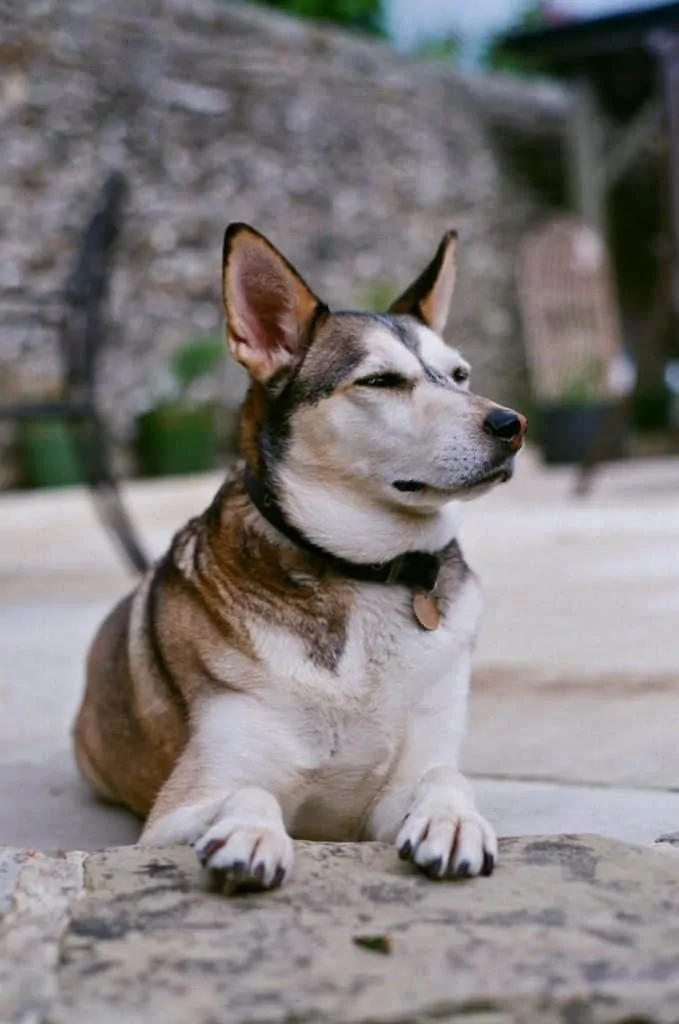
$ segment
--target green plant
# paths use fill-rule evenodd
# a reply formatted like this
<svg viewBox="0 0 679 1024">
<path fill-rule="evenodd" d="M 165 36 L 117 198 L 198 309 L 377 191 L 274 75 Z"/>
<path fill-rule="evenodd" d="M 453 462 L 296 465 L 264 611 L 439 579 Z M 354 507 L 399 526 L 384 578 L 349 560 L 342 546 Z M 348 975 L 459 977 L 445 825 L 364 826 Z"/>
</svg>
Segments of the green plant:
<svg viewBox="0 0 679 1024">
<path fill-rule="evenodd" d="M 428 38 L 418 44 L 412 54 L 428 60 L 437 60 L 455 64 L 459 61 L 462 50 L 462 41 L 459 35 L 452 33 L 444 36 Z"/>
<path fill-rule="evenodd" d="M 181 397 L 190 397 L 191 389 L 198 383 L 214 374 L 224 360 L 225 344 L 223 338 L 217 335 L 207 335 L 193 338 L 175 350 L 169 362 L 169 369 Z"/>
<path fill-rule="evenodd" d="M 21 420 L 17 426 L 17 450 L 24 484 L 30 487 L 51 488 L 85 483 L 85 476 L 78 453 L 74 433 L 79 427 L 59 420 Z"/>
<path fill-rule="evenodd" d="M 156 369 L 149 383 L 140 388 L 135 397 L 134 404 L 139 414 L 162 407 L 190 408 L 204 405 L 206 401 L 214 400 L 219 396 L 220 378 L 217 372 L 225 359 L 226 346 L 222 336 L 209 334 L 193 337 L 177 348 L 166 363 Z"/>
<path fill-rule="evenodd" d="M 567 405 L 582 405 L 597 402 L 601 400 L 604 377 L 604 369 L 600 362 L 592 361 L 584 367 L 566 375 L 562 383 L 559 397 L 562 404 Z"/>
<path fill-rule="evenodd" d="M 386 280 L 377 280 L 366 286 L 358 293 L 357 300 L 358 308 L 365 309 L 375 312 L 382 312 L 386 311 L 398 295 L 398 288 L 393 282 Z"/>
<path fill-rule="evenodd" d="M 344 27 L 357 29 L 377 35 L 385 36 L 382 5 L 381 0 L 258 0 L 268 5 L 301 17 L 336 23 Z"/>
<path fill-rule="evenodd" d="M 218 371 L 225 357 L 224 339 L 217 335 L 205 335 L 192 338 L 175 350 L 156 381 L 151 393 L 141 405 L 136 421 L 136 450 L 138 463 L 143 475 L 158 476 L 210 470 L 218 462 L 220 405 L 217 400 L 220 386 Z"/>
<path fill-rule="evenodd" d="M 535 75 L 538 69 L 534 61 L 529 58 L 516 55 L 507 51 L 502 44 L 505 36 L 509 33 L 515 33 L 528 32 L 534 29 L 539 29 L 543 22 L 542 6 L 540 0 L 528 0 L 523 9 L 510 26 L 501 33 L 490 37 L 484 48 L 479 62 L 489 70 L 511 72 L 529 77 Z"/>
</svg>

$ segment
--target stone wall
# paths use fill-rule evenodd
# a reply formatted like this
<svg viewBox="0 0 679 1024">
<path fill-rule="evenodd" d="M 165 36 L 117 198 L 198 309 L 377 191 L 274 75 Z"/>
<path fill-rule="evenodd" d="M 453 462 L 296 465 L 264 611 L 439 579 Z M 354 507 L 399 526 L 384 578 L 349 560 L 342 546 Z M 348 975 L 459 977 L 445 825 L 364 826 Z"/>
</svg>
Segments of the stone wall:
<svg viewBox="0 0 679 1024">
<path fill-rule="evenodd" d="M 10 0 L 3 5 L 0 51 L 0 290 L 19 287 L 41 296 L 53 295 L 65 275 L 85 217 L 108 168 L 121 167 L 132 185 L 112 289 L 113 338 L 102 368 L 103 398 L 119 438 L 126 438 L 138 398 L 170 351 L 190 335 L 219 328 L 220 247 L 223 230 L 229 220 L 249 221 L 272 238 L 332 306 L 362 304 L 378 291 L 397 293 L 430 258 L 445 228 L 456 225 L 461 234 L 459 290 L 449 337 L 475 361 L 477 387 L 508 401 L 521 388 L 522 368 L 513 290 L 513 261 L 519 237 L 539 210 L 498 161 L 483 114 L 465 78 L 442 65 L 403 58 L 382 44 L 273 14 L 265 8 L 206 0 Z M 0 360 L 20 371 L 21 386 L 50 372 L 47 334 L 31 324 L 3 328 L 0 308 Z M 239 394 L 243 377 L 229 371 L 228 394 Z"/>
</svg>

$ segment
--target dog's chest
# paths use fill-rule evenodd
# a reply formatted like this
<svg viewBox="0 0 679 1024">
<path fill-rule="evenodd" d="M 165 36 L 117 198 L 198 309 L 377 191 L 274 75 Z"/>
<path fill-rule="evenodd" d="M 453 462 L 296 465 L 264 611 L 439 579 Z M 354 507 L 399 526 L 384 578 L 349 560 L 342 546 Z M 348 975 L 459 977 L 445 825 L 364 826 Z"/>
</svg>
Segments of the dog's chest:
<svg viewBox="0 0 679 1024">
<path fill-rule="evenodd" d="M 223 679 L 227 692 L 206 706 L 205 716 L 220 764 L 232 749 L 246 764 L 250 749 L 266 752 L 266 774 L 283 807 L 287 826 L 297 838 L 359 838 L 366 813 L 396 769 L 421 706 L 437 708 L 437 718 L 450 724 L 451 748 L 458 742 L 463 722 L 469 663 L 482 604 L 476 578 L 460 563 L 440 576 L 441 622 L 433 632 L 421 628 L 413 612 L 411 591 L 401 586 L 351 584 L 346 622 L 335 634 L 343 639 L 330 660 L 327 646 L 315 651 L 307 614 L 304 627 L 296 628 L 291 616 L 255 615 L 248 623 L 250 655 L 228 646 L 210 665 L 211 677 Z M 228 692 L 232 686 L 254 697 L 245 721 Z"/>
<path fill-rule="evenodd" d="M 267 664 L 264 698 L 272 700 L 306 743 L 305 755 L 311 765 L 337 770 L 340 764 L 373 768 L 376 763 L 389 761 L 402 743 L 410 716 L 433 686 L 455 686 L 457 664 L 468 659 L 477 631 L 481 602 L 477 581 L 462 563 L 463 571 L 443 572 L 440 590 L 441 621 L 434 631 L 423 630 L 413 611 L 413 594 L 404 587 L 365 584 L 355 585 L 346 626 L 344 644 L 331 668 L 316 657 L 313 648 L 292 631 L 258 625 L 252 632 L 260 655 Z"/>
<path fill-rule="evenodd" d="M 461 655 L 468 654 L 475 640 L 480 612 L 480 592 L 475 577 L 465 571 L 464 578 L 444 579 L 440 587 L 437 604 L 440 615 L 437 627 L 431 630 L 423 628 L 414 610 L 413 593 L 403 588 L 377 587 L 362 587 L 358 593 L 350 625 L 346 664 L 340 666 L 340 673 L 348 688 L 355 672 L 363 681 L 366 694 L 374 687 L 382 700 L 387 702 L 392 694 L 402 708 L 413 709 L 429 688 L 443 678 L 451 676 Z"/>
</svg>

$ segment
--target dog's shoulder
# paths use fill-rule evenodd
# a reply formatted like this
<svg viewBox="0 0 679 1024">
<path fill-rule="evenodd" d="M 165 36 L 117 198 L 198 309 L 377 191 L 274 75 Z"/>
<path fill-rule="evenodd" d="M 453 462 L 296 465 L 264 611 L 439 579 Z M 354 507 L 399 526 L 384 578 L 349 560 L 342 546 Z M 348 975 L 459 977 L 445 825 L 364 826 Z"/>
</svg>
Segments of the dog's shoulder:
<svg viewBox="0 0 679 1024">
<path fill-rule="evenodd" d="M 307 658 L 316 666 L 333 670 L 344 652 L 354 592 L 346 582 L 325 572 L 318 559 L 281 539 L 264 521 L 247 497 L 241 465 L 236 466 L 219 490 L 209 507 L 177 532 L 165 557 L 157 565 L 150 593 L 155 591 L 157 604 L 163 607 L 169 643 L 176 634 L 188 638 L 187 619 L 193 621 L 194 633 L 189 642 L 200 647 L 204 656 L 208 645 L 204 636 L 209 633 L 212 652 L 217 644 L 234 649 L 254 662 L 260 660 L 262 639 L 268 649 L 272 636 L 286 633 L 301 643 Z M 196 633 L 197 617 L 203 622 Z"/>
<path fill-rule="evenodd" d="M 202 513 L 189 519 L 175 534 L 169 548 L 164 557 L 158 564 L 156 571 L 165 576 L 176 575 L 187 583 L 195 580 L 202 571 L 212 571 L 215 558 L 220 554 L 220 549 L 228 549 L 229 545 L 235 545 L 236 552 L 247 532 L 241 528 L 247 506 L 247 501 L 241 474 L 235 466 L 228 474 L 209 505 Z M 226 562 L 234 563 L 234 558 L 226 558 Z M 229 555 L 228 550 L 222 550 L 223 555 Z"/>
</svg>

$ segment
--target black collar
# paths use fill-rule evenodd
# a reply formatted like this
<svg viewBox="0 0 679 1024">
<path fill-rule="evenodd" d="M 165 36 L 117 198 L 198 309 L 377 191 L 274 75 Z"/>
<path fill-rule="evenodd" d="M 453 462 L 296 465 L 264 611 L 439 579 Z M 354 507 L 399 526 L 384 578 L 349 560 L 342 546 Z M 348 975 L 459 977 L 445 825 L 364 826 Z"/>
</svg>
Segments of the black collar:
<svg viewBox="0 0 679 1024">
<path fill-rule="evenodd" d="M 301 548 L 320 558 L 337 572 L 347 577 L 366 582 L 405 585 L 413 589 L 431 593 L 436 585 L 440 568 L 440 557 L 436 554 L 418 551 L 405 553 L 386 562 L 376 563 L 356 563 L 334 555 L 306 538 L 296 527 L 287 520 L 272 490 L 255 478 L 249 467 L 245 469 L 245 488 L 250 499 L 265 519 L 281 533 Z"/>
</svg>

